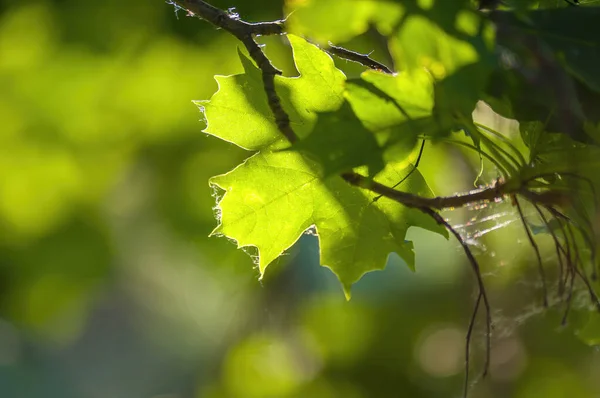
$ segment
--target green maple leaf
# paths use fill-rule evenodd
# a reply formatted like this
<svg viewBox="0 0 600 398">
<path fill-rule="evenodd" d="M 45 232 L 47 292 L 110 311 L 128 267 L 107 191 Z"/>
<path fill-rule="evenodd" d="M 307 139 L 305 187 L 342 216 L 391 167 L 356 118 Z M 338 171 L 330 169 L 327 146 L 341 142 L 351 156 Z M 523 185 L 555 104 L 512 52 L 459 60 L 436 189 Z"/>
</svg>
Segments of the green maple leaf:
<svg viewBox="0 0 600 398">
<path fill-rule="evenodd" d="M 384 268 L 389 253 L 396 252 L 413 268 L 415 262 L 411 243 L 404 239 L 409 226 L 418 226 L 444 234 L 445 230 L 420 211 L 408 208 L 386 198 L 373 202 L 374 194 L 351 186 L 332 172 L 365 164 L 371 172 L 383 168 L 380 156 L 362 155 L 359 150 L 377 154 L 378 145 L 370 130 L 364 127 L 344 100 L 345 76 L 335 68 L 330 57 L 318 48 L 295 36 L 289 36 L 300 77 L 277 77 L 276 89 L 296 131 L 302 140 L 293 146 L 282 139 L 269 108 L 263 89 L 260 72 L 246 57 L 240 54 L 246 73 L 228 77 L 218 77 L 219 90 L 210 101 L 202 103 L 207 121 L 206 132 L 244 148 L 261 151 L 230 172 L 210 179 L 210 184 L 226 191 L 218 205 L 220 225 L 211 234 L 226 236 L 236 241 L 239 247 L 257 247 L 260 274 L 311 227 L 316 229 L 319 238 L 322 264 L 330 268 L 339 278 L 348 297 L 351 285 L 367 272 Z M 413 167 L 405 161 L 388 164 L 376 177 L 377 181 L 390 185 L 397 184 Z M 433 196 L 420 173 L 415 172 L 402 185 L 403 190 L 425 196 Z M 366 174 L 365 166 L 360 171 Z"/>
<path fill-rule="evenodd" d="M 398 126 L 410 120 L 430 116 L 434 105 L 434 81 L 430 74 L 422 68 L 409 72 L 404 72 L 394 75 L 387 75 L 379 72 L 367 71 L 362 74 L 360 80 L 350 81 L 347 86 L 347 97 L 357 115 L 371 131 L 377 132 Z"/>
<path fill-rule="evenodd" d="M 444 230 L 429 217 L 415 209 L 408 208 L 386 198 L 373 202 L 375 195 L 368 191 L 352 187 L 338 176 L 322 179 L 321 166 L 298 153 L 288 151 L 259 153 L 229 173 L 211 178 L 210 183 L 224 190 L 225 194 L 219 203 L 220 225 L 213 231 L 212 235 L 224 235 L 237 241 L 238 247 L 255 246 L 258 250 L 258 266 L 262 276 L 269 264 L 295 243 L 305 231 L 314 226 L 319 237 L 321 265 L 328 267 L 339 277 L 348 298 L 351 286 L 367 272 L 384 268 L 389 252 L 397 252 L 410 267 L 414 267 L 414 255 L 411 242 L 404 240 L 409 226 L 418 226 L 444 234 Z M 425 196 L 432 196 L 431 192 L 420 173 L 415 172 L 404 182 L 403 189 Z M 383 183 L 397 182 L 411 169 L 389 165 L 376 179 Z"/>
<path fill-rule="evenodd" d="M 249 150 L 257 150 L 267 147 L 284 147 L 288 145 L 278 129 L 268 104 L 262 81 L 261 72 L 245 55 L 240 52 L 240 58 L 246 73 L 232 76 L 216 76 L 219 88 L 209 101 L 195 101 L 203 112 L 208 123 L 205 132 Z M 295 65 L 300 73 L 300 77 L 288 77 L 276 76 L 275 84 L 277 93 L 290 119 L 292 128 L 302 138 L 312 131 L 319 112 L 331 112 L 337 110 L 343 103 L 345 75 L 335 67 L 332 58 L 317 47 L 294 35 L 288 35 L 293 50 Z"/>
<path fill-rule="evenodd" d="M 377 72 L 367 71 L 362 74 L 360 80 L 352 80 L 347 83 L 346 96 L 356 115 L 366 127 L 375 134 L 384 150 L 384 159 L 391 161 L 408 160 L 416 145 L 419 135 L 433 135 L 439 128 L 431 113 L 434 105 L 434 81 L 431 75 L 425 69 L 421 68 L 414 71 L 400 73 L 396 75 L 388 75 Z"/>
</svg>

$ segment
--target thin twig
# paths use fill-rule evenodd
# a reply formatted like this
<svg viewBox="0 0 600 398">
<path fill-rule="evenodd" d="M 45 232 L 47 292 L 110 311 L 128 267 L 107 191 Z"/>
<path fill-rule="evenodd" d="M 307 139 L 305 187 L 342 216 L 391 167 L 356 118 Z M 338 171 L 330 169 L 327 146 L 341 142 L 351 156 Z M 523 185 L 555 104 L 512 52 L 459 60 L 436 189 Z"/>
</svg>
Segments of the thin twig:
<svg viewBox="0 0 600 398">
<path fill-rule="evenodd" d="M 595 235 L 593 239 L 591 235 L 594 235 L 594 227 L 591 221 L 589 216 L 585 212 L 585 208 L 582 199 L 579 200 L 581 206 L 574 205 L 573 207 L 579 218 L 582 221 L 586 224 L 585 226 L 574 223 L 573 224 L 580 232 L 588 247 L 590 251 L 591 278 L 595 281 L 597 280 L 596 250 Z"/>
<path fill-rule="evenodd" d="M 434 210 L 430 208 L 420 208 L 421 211 L 429 215 L 439 224 L 445 227 L 449 232 L 453 234 L 460 244 L 467 257 L 475 275 L 481 297 L 484 303 L 486 319 L 486 360 L 484 365 L 483 376 L 484 377 L 488 374 L 491 356 L 491 331 L 492 325 L 491 312 L 491 308 L 483 279 L 479 265 L 468 245 L 457 231 L 439 214 Z"/>
<path fill-rule="evenodd" d="M 172 0 L 167 2 L 185 10 L 191 15 L 199 17 L 228 32 L 243 41 L 242 38 L 249 35 L 280 35 L 285 33 L 284 26 L 285 20 L 280 20 L 269 22 L 251 23 L 241 20 L 237 14 L 225 11 L 213 6 L 202 0 Z"/>
<path fill-rule="evenodd" d="M 472 203 L 479 202 L 490 202 L 517 191 L 506 190 L 506 185 L 502 183 L 498 183 L 491 187 L 473 190 L 469 192 L 446 197 L 442 196 L 430 198 L 412 194 L 407 192 L 398 191 L 374 181 L 369 178 L 354 172 L 341 173 L 341 177 L 350 184 L 370 191 L 386 197 L 406 206 L 416 208 L 431 208 L 439 210 L 447 208 L 459 208 Z"/>
<path fill-rule="evenodd" d="M 422 140 L 422 141 L 418 155 L 418 156 L 415 163 L 409 172 L 397 183 L 390 188 L 394 189 L 400 185 L 405 181 L 417 170 L 424 151 L 425 144 L 425 140 Z M 373 199 L 373 203 L 379 200 L 384 195 L 379 195 Z"/>
<path fill-rule="evenodd" d="M 480 290 L 472 313 L 466 336 L 465 355 L 465 369 L 464 388 L 463 397 L 466 398 L 468 393 L 468 388 L 470 368 L 470 347 L 472 338 L 472 334 L 474 327 L 476 319 L 482 297 L 482 293 Z"/>
<path fill-rule="evenodd" d="M 561 245 L 559 247 L 565 257 L 567 264 L 564 282 L 565 287 L 567 283 L 569 275 L 574 275 L 573 264 L 573 259 L 571 253 L 571 246 L 570 241 L 561 218 L 557 215 L 561 212 L 559 212 L 555 209 L 549 206 L 544 206 L 552 215 L 558 224 L 564 239 L 565 243 L 566 249 Z"/>
<path fill-rule="evenodd" d="M 569 290 L 568 296 L 566 302 L 566 308 L 561 322 L 562 326 L 566 326 L 569 313 L 570 310 L 573 297 L 574 285 L 575 274 L 571 272 L 571 276 Z"/>
<path fill-rule="evenodd" d="M 555 208 L 549 206 L 545 206 L 553 215 L 557 220 L 560 223 L 561 220 L 569 225 L 573 225 L 581 234 L 581 235 L 586 242 L 590 251 L 590 259 L 592 267 L 592 280 L 597 280 L 593 278 L 596 277 L 596 249 L 595 244 L 591 237 L 583 226 L 579 225 L 575 222 L 569 217 Z M 588 228 L 593 229 L 593 226 L 586 217 L 581 217 L 589 223 Z M 563 235 L 565 235 L 566 240 L 566 234 L 563 228 Z M 562 228 L 562 222 L 561 225 Z"/>
<path fill-rule="evenodd" d="M 475 126 L 485 130 L 499 139 L 507 145 L 513 152 L 517 156 L 519 160 L 516 164 L 520 166 L 527 164 L 526 160 L 521 153 L 510 140 L 504 135 L 486 125 L 480 123 L 474 122 Z"/>
<path fill-rule="evenodd" d="M 576 255 L 574 270 L 584 283 L 586 286 L 590 295 L 590 300 L 595 304 L 597 309 L 600 310 L 600 302 L 592 287 L 587 275 L 583 266 L 583 263 L 580 270 L 577 266 L 581 261 L 581 260 L 577 243 L 571 224 L 567 224 L 567 230 L 573 243 L 574 248 Z"/>
<path fill-rule="evenodd" d="M 425 145 L 425 141 L 423 139 L 422 141 L 418 156 L 414 165 L 410 172 L 400 181 L 393 186 L 392 185 L 392 189 L 394 189 L 401 184 L 407 179 L 409 178 L 412 173 L 417 170 L 418 167 L 423 154 Z"/>
<path fill-rule="evenodd" d="M 559 264 L 558 285 L 558 294 L 561 298 L 564 291 L 564 284 L 563 286 L 562 281 L 564 270 L 564 265 L 561 254 L 560 249 L 560 243 L 556 234 L 551 227 L 548 220 L 544 214 L 541 208 L 535 203 L 531 203 L 537 211 L 540 218 L 553 239 L 555 246 L 558 264 Z"/>
<path fill-rule="evenodd" d="M 436 142 L 445 142 L 454 145 L 464 147 L 477 152 L 479 156 L 484 158 L 491 162 L 498 170 L 504 180 L 509 178 L 509 174 L 501 164 L 492 156 L 486 152 L 482 149 L 463 141 L 442 137 L 424 136 L 420 136 L 421 139 L 430 140 Z"/>
<path fill-rule="evenodd" d="M 544 295 L 543 300 L 544 307 L 547 308 L 548 306 L 548 292 L 546 284 L 546 278 L 540 251 L 538 246 L 527 224 L 525 217 L 518 199 L 515 194 L 512 198 L 516 206 L 519 215 L 526 233 L 531 245 L 534 249 L 537 258 L 538 270 L 540 278 L 542 282 L 543 294 Z"/>
<path fill-rule="evenodd" d="M 368 68 L 388 74 L 393 74 L 395 73 L 385 65 L 371 58 L 369 54 L 363 54 L 343 48 L 343 47 L 336 46 L 329 42 L 329 45 L 325 47 L 322 47 L 323 50 L 331 54 L 343 59 L 358 63 Z"/>
<path fill-rule="evenodd" d="M 569 262 L 571 262 L 571 245 L 575 254 L 575 259 L 570 265 L 571 277 L 579 276 L 586 286 L 590 295 L 590 299 L 600 312 L 600 301 L 593 289 L 585 271 L 582 266 L 581 270 L 577 267 L 581 260 L 578 247 L 573 229 L 568 217 L 563 214 L 559 211 L 553 208 L 547 209 L 552 213 L 559 224 L 567 246 L 567 250 Z M 566 322 L 566 317 L 568 313 L 568 307 L 563 322 L 564 325 Z M 568 299 L 569 301 L 571 298 L 571 294 Z"/>
</svg>

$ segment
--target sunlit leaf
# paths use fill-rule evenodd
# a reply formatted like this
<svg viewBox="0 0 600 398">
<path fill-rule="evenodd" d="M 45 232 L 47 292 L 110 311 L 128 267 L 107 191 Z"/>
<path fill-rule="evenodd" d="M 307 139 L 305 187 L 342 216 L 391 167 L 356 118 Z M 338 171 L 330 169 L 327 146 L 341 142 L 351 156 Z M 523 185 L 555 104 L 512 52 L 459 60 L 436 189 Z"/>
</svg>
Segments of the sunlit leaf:
<svg viewBox="0 0 600 398">
<path fill-rule="evenodd" d="M 403 14 L 403 7 L 401 3 L 387 2 L 373 0 L 286 0 L 286 8 L 290 15 L 288 19 L 288 26 L 291 32 L 301 36 L 309 37 L 321 43 L 333 42 L 338 43 L 344 42 L 365 32 L 369 27 L 369 23 L 373 23 L 383 35 L 389 35 Z"/>
<path fill-rule="evenodd" d="M 473 44 L 455 37 L 446 32 L 433 21 L 421 15 L 413 15 L 406 18 L 397 34 L 391 42 L 391 49 L 400 70 L 412 70 L 423 67 L 429 70 L 436 79 L 440 79 L 451 74 L 462 66 L 479 61 L 479 55 Z"/>
<path fill-rule="evenodd" d="M 401 161 L 408 157 L 412 152 L 417 142 L 417 137 L 421 134 L 425 135 L 434 134 L 437 130 L 437 124 L 432 116 L 434 93 L 432 76 L 422 68 L 411 72 L 403 72 L 393 76 L 369 71 L 362 74 L 361 79 L 348 82 L 346 95 L 354 111 L 363 124 L 370 130 L 375 133 L 381 145 L 385 147 L 384 158 L 388 160 Z"/>
<path fill-rule="evenodd" d="M 207 127 L 205 132 L 249 150 L 257 150 L 271 145 L 278 146 L 287 145 L 278 130 L 265 94 L 260 70 L 241 52 L 240 57 L 246 73 L 233 76 L 216 76 L 220 90 L 208 101 L 197 101 L 207 120 Z M 316 112 L 326 112 L 335 110 L 342 104 L 345 77 L 342 72 L 336 69 L 331 58 L 315 46 L 300 38 L 290 35 L 289 39 L 292 45 L 296 65 L 301 77 L 276 77 L 276 89 L 283 105 L 290 117 L 292 126 L 298 135 L 305 136 L 311 131 L 316 120 Z"/>
<path fill-rule="evenodd" d="M 211 179 L 211 183 L 226 191 L 218 205 L 221 217 L 220 224 L 212 234 L 222 234 L 236 241 L 239 247 L 254 246 L 259 250 L 258 263 L 261 274 L 265 272 L 266 267 L 287 249 L 310 227 L 314 226 L 319 238 L 321 264 L 330 268 L 338 276 L 348 296 L 352 285 L 366 272 L 384 268 L 389 252 L 397 252 L 411 267 L 414 263 L 412 243 L 405 240 L 406 231 L 411 226 L 418 226 L 443 233 L 443 229 L 427 216 L 417 210 L 408 208 L 384 198 L 374 202 L 374 194 L 350 186 L 338 176 L 323 179 L 319 172 L 319 165 L 300 155 L 292 152 L 258 153 L 229 173 Z M 426 196 L 433 195 L 419 173 L 413 173 L 402 187 L 407 191 Z M 409 171 L 389 165 L 378 178 L 383 183 L 398 180 Z"/>
</svg>

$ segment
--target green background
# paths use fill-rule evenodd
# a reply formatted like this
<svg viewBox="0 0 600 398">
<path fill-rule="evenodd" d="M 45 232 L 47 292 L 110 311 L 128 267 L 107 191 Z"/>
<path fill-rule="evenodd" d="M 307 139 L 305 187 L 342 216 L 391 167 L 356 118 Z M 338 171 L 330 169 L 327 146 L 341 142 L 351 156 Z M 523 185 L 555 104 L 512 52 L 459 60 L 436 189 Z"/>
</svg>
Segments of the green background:
<svg viewBox="0 0 600 398">
<path fill-rule="evenodd" d="M 204 22 L 187 17 L 162 1 L 4 1 L 0 7 L 0 396 L 21 398 L 168 397 L 452 397 L 461 395 L 464 365 L 464 336 L 474 301 L 473 279 L 458 243 L 413 227 L 407 236 L 415 242 L 416 270 L 413 274 L 399 257 L 391 254 L 386 271 L 369 274 L 353 287 L 353 299 L 347 303 L 340 284 L 329 270 L 319 267 L 316 237 L 307 235 L 269 269 L 261 283 L 251 258 L 223 238 L 207 238 L 215 226 L 215 196 L 207 180 L 238 165 L 249 153 L 204 134 L 201 116 L 192 100 L 208 99 L 218 89 L 213 76 L 242 72 L 235 40 Z M 543 311 L 533 261 L 534 255 L 509 202 L 445 213 L 471 241 L 484 269 L 494 307 L 495 330 L 491 377 L 474 385 L 471 397 L 596 397 L 600 395 L 600 356 L 581 327 L 587 322 L 585 294 L 576 296 L 568 328 L 559 327 L 564 306 Z M 435 192 L 450 193 L 472 187 L 479 159 L 441 145 L 427 147 L 421 169 Z M 283 17 L 282 1 L 214 1 L 215 6 L 233 6 L 246 20 L 257 21 Z M 294 73 L 289 50 L 280 38 L 261 39 L 277 65 L 288 73 Z M 363 53 L 375 49 L 374 57 L 388 62 L 376 35 L 367 32 L 346 45 Z M 474 337 L 473 375 L 482 368 L 483 328 L 478 327 Z M 515 125 L 482 109 L 480 115 L 499 130 L 515 133 Z M 548 265 L 554 265 L 549 237 L 539 237 Z M 356 76 L 361 68 L 340 62 L 348 76 Z M 488 180 L 498 177 L 491 168 L 485 171 Z"/>
</svg>

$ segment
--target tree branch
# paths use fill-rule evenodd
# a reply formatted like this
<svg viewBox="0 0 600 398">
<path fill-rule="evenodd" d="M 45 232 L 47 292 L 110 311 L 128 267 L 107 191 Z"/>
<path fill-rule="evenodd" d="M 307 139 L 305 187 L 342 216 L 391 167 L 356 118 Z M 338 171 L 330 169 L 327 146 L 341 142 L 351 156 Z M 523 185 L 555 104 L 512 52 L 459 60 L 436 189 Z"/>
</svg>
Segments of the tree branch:
<svg viewBox="0 0 600 398">
<path fill-rule="evenodd" d="M 467 368 L 465 379 L 465 387 L 464 396 L 467 397 L 468 381 L 469 374 L 468 369 L 470 360 L 469 357 L 469 348 L 471 340 L 471 335 L 473 326 L 479 307 L 480 300 L 483 300 L 485 310 L 486 324 L 486 358 L 483 371 L 483 378 L 488 374 L 491 361 L 491 336 L 492 328 L 491 307 L 479 265 L 468 245 L 462 237 L 440 214 L 429 208 L 421 208 L 420 210 L 429 215 L 439 224 L 445 227 L 459 242 L 471 266 L 476 278 L 479 290 L 479 293 L 467 334 L 467 346 L 466 350 L 467 360 L 466 364 Z"/>
<path fill-rule="evenodd" d="M 385 65 L 373 59 L 367 54 L 363 54 L 340 47 L 329 43 L 328 47 L 323 47 L 323 50 L 331 54 L 343 59 L 358 63 L 368 68 L 388 74 L 393 74 L 395 73 Z"/>
<path fill-rule="evenodd" d="M 279 35 L 285 33 L 284 28 L 284 20 L 279 20 L 270 22 L 250 23 L 241 20 L 237 14 L 224 11 L 209 4 L 201 0 L 172 0 L 167 2 L 187 11 L 190 15 L 194 15 L 207 21 L 216 26 L 225 30 L 241 40 L 243 37 L 253 35 Z"/>
<path fill-rule="evenodd" d="M 538 266 L 538 270 L 540 278 L 542 283 L 543 295 L 543 304 L 545 308 L 548 308 L 548 290 L 547 290 L 545 273 L 539 247 L 536 242 L 531 232 L 524 215 L 522 208 L 518 199 L 516 195 L 513 197 L 513 201 L 516 207 L 523 226 L 529 241 L 535 252 Z"/>
<path fill-rule="evenodd" d="M 291 127 L 289 117 L 283 108 L 275 88 L 275 76 L 283 73 L 272 64 L 254 38 L 254 36 L 280 34 L 284 33 L 283 21 L 279 21 L 259 23 L 249 23 L 242 20 L 236 14 L 232 14 L 219 9 L 201 0 L 173 0 L 169 3 L 188 11 L 191 14 L 199 17 L 226 31 L 234 36 L 244 44 L 250 56 L 255 62 L 262 73 L 263 85 L 268 101 L 269 106 L 274 116 L 278 129 L 292 144 L 299 140 Z"/>
<path fill-rule="evenodd" d="M 354 172 L 342 173 L 341 177 L 350 184 L 370 191 L 395 201 L 406 206 L 416 208 L 427 208 L 439 210 L 447 208 L 459 208 L 471 203 L 480 202 L 493 201 L 499 199 L 508 194 L 517 193 L 517 190 L 509 190 L 507 185 L 500 183 L 488 188 L 474 190 L 469 192 L 446 197 L 442 196 L 430 198 L 417 195 L 393 189 Z"/>
<path fill-rule="evenodd" d="M 565 287 L 563 283 L 564 264 L 563 264 L 561 252 L 561 246 L 557 236 L 543 212 L 539 205 L 535 203 L 530 203 L 533 205 L 537 212 L 544 225 L 552 237 L 555 247 L 558 264 L 558 294 L 561 298 Z"/>
</svg>

